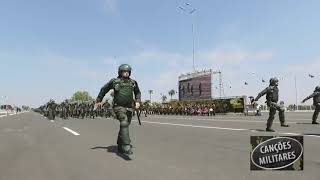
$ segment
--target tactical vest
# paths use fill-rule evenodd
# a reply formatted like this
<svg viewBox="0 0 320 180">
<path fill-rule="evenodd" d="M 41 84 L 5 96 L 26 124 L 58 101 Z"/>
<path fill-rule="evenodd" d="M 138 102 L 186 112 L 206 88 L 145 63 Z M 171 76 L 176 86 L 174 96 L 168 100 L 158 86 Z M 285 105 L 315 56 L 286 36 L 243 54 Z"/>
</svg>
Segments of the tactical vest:
<svg viewBox="0 0 320 180">
<path fill-rule="evenodd" d="M 266 96 L 267 102 L 269 101 L 274 102 L 278 102 L 279 96 L 279 91 L 278 87 L 272 86 L 270 86 L 270 89 L 268 91 Z"/>
<path fill-rule="evenodd" d="M 129 108 L 132 107 L 133 100 L 133 95 L 134 89 L 136 85 L 135 81 L 131 79 L 122 79 L 118 78 L 113 81 L 114 97 L 113 103 L 115 107 L 116 106 L 129 107 Z"/>
<path fill-rule="evenodd" d="M 313 98 L 313 103 L 314 105 L 318 105 L 320 102 L 320 92 L 318 92 Z"/>
</svg>

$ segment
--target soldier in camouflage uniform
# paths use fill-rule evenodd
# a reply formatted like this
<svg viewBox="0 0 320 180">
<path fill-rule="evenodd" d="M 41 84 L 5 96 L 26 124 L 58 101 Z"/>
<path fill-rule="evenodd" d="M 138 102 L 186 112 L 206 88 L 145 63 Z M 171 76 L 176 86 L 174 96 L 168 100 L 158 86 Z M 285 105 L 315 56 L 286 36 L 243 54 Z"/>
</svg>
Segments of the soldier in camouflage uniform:
<svg viewBox="0 0 320 180">
<path fill-rule="evenodd" d="M 285 123 L 285 111 L 284 106 L 282 106 L 278 104 L 279 94 L 278 84 L 279 80 L 276 78 L 272 78 L 271 77 L 269 86 L 266 88 L 261 92 L 258 95 L 254 100 L 254 101 L 258 101 L 260 97 L 264 96 L 266 93 L 266 103 L 270 110 L 269 111 L 269 117 L 267 121 L 267 126 L 266 131 L 275 132 L 273 131 L 275 130 L 271 129 L 274 118 L 275 115 L 277 110 L 279 111 L 279 119 L 282 127 L 289 127 L 289 125 Z"/>
<path fill-rule="evenodd" d="M 118 147 L 119 152 L 127 154 L 132 154 L 132 147 L 130 138 L 129 133 L 129 127 L 132 118 L 133 108 L 139 108 L 141 100 L 141 93 L 138 86 L 138 83 L 134 80 L 130 78 L 131 72 L 131 67 L 127 64 L 122 64 L 118 70 L 118 77 L 110 80 L 107 84 L 102 87 L 98 96 L 96 100 L 96 107 L 101 106 L 101 102 L 106 93 L 112 89 L 114 90 L 114 94 L 113 107 L 116 117 L 120 123 L 120 128 L 117 141 Z M 135 96 L 135 104 L 133 104 L 134 100 L 133 93 Z"/>
<path fill-rule="evenodd" d="M 89 106 L 89 117 L 94 119 L 95 117 L 95 111 L 94 107 L 95 101 L 94 101 L 90 103 Z"/>
<path fill-rule="evenodd" d="M 302 102 L 303 103 L 308 100 L 308 99 L 313 98 L 313 105 L 315 106 L 315 110 L 312 118 L 312 124 L 319 124 L 317 121 L 316 123 L 320 109 L 320 86 L 317 86 L 314 91 L 314 93 L 304 99 Z"/>
<path fill-rule="evenodd" d="M 57 105 L 53 99 L 50 99 L 49 103 L 48 101 L 46 108 L 47 106 L 47 116 L 49 120 L 55 120 L 56 113 L 56 109 Z"/>
</svg>

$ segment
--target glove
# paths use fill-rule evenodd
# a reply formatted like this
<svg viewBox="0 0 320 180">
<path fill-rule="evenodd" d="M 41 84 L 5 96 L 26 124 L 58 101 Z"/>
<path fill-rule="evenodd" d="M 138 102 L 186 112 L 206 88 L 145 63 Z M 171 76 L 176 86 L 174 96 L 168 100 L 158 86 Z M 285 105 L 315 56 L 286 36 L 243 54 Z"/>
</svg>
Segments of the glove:
<svg viewBox="0 0 320 180">
<path fill-rule="evenodd" d="M 138 102 L 135 103 L 135 108 L 138 109 L 140 108 L 140 103 Z"/>
<path fill-rule="evenodd" d="M 101 101 L 100 103 L 96 103 L 94 106 L 94 110 L 98 109 L 97 108 L 102 106 L 102 105 Z"/>
</svg>

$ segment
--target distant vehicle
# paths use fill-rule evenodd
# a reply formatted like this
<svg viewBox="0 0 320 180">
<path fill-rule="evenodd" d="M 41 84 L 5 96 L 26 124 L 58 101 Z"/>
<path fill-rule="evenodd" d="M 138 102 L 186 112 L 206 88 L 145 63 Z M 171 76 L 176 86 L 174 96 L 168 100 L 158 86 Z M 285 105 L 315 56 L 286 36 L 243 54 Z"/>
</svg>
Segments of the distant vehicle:
<svg viewBox="0 0 320 180">
<path fill-rule="evenodd" d="M 12 112 L 13 108 L 11 105 L 1 105 L 0 109 L 3 110 L 11 110 Z"/>
</svg>

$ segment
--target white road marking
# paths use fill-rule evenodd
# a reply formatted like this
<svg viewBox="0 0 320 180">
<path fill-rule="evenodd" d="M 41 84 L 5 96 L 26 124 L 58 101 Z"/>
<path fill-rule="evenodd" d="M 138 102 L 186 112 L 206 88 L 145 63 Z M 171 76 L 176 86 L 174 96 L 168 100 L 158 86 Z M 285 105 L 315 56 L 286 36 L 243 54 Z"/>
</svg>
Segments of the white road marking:
<svg viewBox="0 0 320 180">
<path fill-rule="evenodd" d="M 221 118 L 223 117 L 209 119 L 203 118 L 199 118 L 198 120 L 196 115 L 195 118 L 187 118 L 173 117 L 169 117 L 153 116 L 153 118 L 164 119 L 182 120 L 187 120 L 204 121 L 221 122 L 236 122 L 247 123 L 245 122 L 252 123 L 266 123 L 265 121 L 268 119 L 261 119 L 245 120 L 240 120 L 245 118 L 235 118 L 238 120 L 229 120 L 236 117 L 229 117 Z M 300 122 L 293 121 L 290 121 L 286 123 L 295 124 Z M 296 120 L 305 121 L 311 121 L 311 119 L 298 119 Z M 278 124 L 281 122 L 275 122 L 274 123 Z"/>
<path fill-rule="evenodd" d="M 297 136 L 297 135 L 301 135 L 303 134 L 295 133 L 291 133 L 281 132 L 277 132 L 280 134 L 288 135 L 292 135 Z"/>
<path fill-rule="evenodd" d="M 80 134 L 66 127 L 63 127 L 64 129 L 76 136 L 80 135 Z"/>
<path fill-rule="evenodd" d="M 213 126 L 201 126 L 193 125 L 183 124 L 167 123 L 157 122 L 151 121 L 153 122 L 149 121 L 140 121 L 143 123 L 155 124 L 168 125 L 178 126 L 187 127 L 203 128 L 210 129 L 217 129 L 226 130 L 241 131 L 246 131 L 250 129 L 246 129 L 230 128 L 217 127 Z M 134 121 L 136 121 L 135 119 Z"/>
<path fill-rule="evenodd" d="M 0 115 L 0 117 L 10 116 L 15 115 L 16 115 L 28 112 L 29 111 L 25 111 L 25 112 L 14 113 L 10 113 L 2 115 Z"/>
<path fill-rule="evenodd" d="M 314 135 L 305 135 L 303 136 L 315 137 L 320 138 L 320 136 Z"/>
<path fill-rule="evenodd" d="M 144 121 L 140 121 L 143 123 L 155 124 L 166 125 L 178 126 L 185 127 L 199 128 L 212 129 L 224 130 L 237 131 L 245 131 L 258 132 L 262 132 L 260 131 L 249 129 L 247 129 L 231 128 L 217 127 L 213 126 L 202 126 L 192 125 L 184 124 L 166 123 L 158 122 Z M 297 133 L 281 132 L 273 132 L 277 134 L 289 135 L 300 136 L 304 136 L 315 137 L 320 138 L 320 136 L 314 135 L 305 135 L 301 133 Z M 136 121 L 138 120 L 134 120 L 132 121 Z"/>
</svg>

